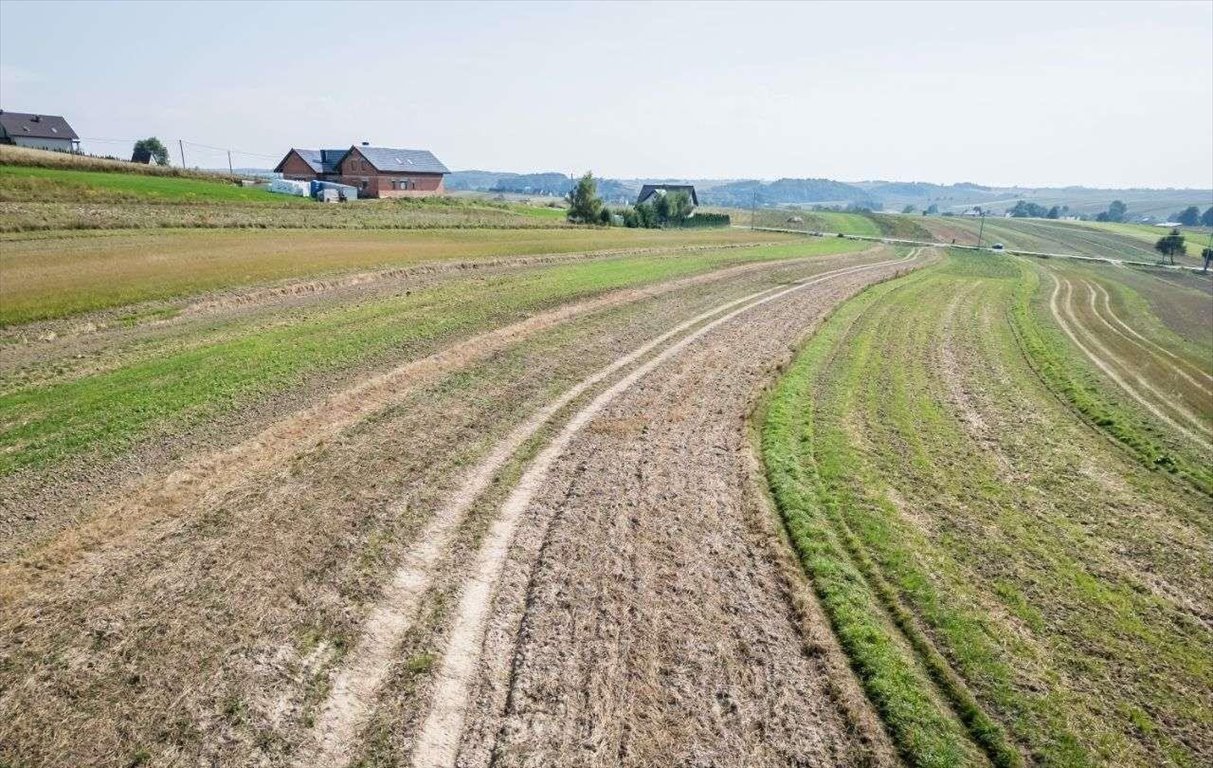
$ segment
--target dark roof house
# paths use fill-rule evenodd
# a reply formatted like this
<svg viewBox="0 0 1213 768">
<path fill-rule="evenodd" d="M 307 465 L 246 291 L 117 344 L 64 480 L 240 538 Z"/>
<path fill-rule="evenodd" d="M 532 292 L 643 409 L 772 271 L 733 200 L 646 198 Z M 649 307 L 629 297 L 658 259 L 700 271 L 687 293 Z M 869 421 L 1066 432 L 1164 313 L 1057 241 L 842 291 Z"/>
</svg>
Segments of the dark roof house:
<svg viewBox="0 0 1213 768">
<path fill-rule="evenodd" d="M 62 116 L 12 112 L 0 109 L 0 143 L 49 150 L 74 151 L 78 148 L 79 137 Z"/>
<path fill-rule="evenodd" d="M 672 192 L 687 192 L 691 199 L 693 205 L 698 206 L 699 204 L 696 191 L 693 185 L 666 184 L 644 184 L 636 201 L 637 206 L 657 194 L 666 194 Z"/>
<path fill-rule="evenodd" d="M 444 193 L 443 176 L 450 171 L 430 151 L 379 147 L 363 144 L 345 149 L 325 149 L 317 150 L 292 148 L 274 170 L 289 179 L 300 180 L 320 179 L 334 181 L 358 187 L 362 197 L 428 196 Z"/>
</svg>

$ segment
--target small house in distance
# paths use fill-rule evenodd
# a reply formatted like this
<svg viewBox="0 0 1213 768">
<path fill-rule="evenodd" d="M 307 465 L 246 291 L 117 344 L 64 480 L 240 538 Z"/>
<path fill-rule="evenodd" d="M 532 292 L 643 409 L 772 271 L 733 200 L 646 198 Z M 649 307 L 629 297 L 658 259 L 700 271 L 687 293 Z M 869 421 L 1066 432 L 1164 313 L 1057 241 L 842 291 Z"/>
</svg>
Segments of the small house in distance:
<svg viewBox="0 0 1213 768">
<path fill-rule="evenodd" d="M 358 188 L 360 197 L 422 197 L 445 194 L 444 177 L 449 171 L 430 151 L 379 147 L 374 147 L 364 143 L 347 149 L 306 149 L 292 148 L 274 170 L 287 179 L 303 181 L 319 180 L 336 182 Z"/>
<path fill-rule="evenodd" d="M 673 192 L 687 192 L 694 207 L 699 205 L 696 191 L 693 185 L 663 184 L 644 184 L 637 199 L 636 204 L 638 205 L 648 200 L 655 195 L 664 195 Z"/>
<path fill-rule="evenodd" d="M 79 137 L 62 116 L 11 112 L 0 109 L 0 143 L 45 150 L 72 152 L 77 151 L 79 146 Z"/>
</svg>

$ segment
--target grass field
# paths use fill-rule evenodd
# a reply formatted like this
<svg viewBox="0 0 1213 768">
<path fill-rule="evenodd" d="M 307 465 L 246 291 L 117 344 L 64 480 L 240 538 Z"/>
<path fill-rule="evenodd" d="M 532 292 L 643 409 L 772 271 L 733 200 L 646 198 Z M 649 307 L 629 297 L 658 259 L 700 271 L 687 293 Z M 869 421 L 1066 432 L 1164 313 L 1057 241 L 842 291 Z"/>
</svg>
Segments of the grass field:
<svg viewBox="0 0 1213 768">
<path fill-rule="evenodd" d="M 697 230 L 685 232 L 615 229 L 604 231 L 564 228 L 556 230 L 378 231 L 333 232 L 325 231 L 177 231 L 52 238 L 32 237 L 5 240 L 0 256 L 0 325 L 57 317 L 87 311 L 289 278 L 329 276 L 359 270 L 414 266 L 428 262 L 483 261 L 495 258 L 570 253 L 608 249 L 636 249 L 772 241 L 782 239 L 777 235 L 730 230 Z"/>
<path fill-rule="evenodd" d="M 1156 263 L 1163 259 L 1152 246 L 1166 231 L 1141 226 L 1027 219 L 987 218 L 984 226 L 983 245 L 1001 242 L 1010 249 L 1050 253 L 1059 253 Z M 919 217 L 921 226 L 929 230 L 939 242 L 971 245 L 976 243 L 981 222 L 972 218 L 958 217 Z M 1188 254 L 1177 259 L 1177 264 L 1200 265 L 1200 250 L 1208 242 L 1191 233 L 1188 237 Z"/>
<path fill-rule="evenodd" d="M 176 177 L 164 175 L 152 175 L 0 165 L 0 202 L 139 202 L 153 204 L 178 203 L 236 203 L 248 205 L 264 204 L 280 206 L 313 204 L 310 200 L 291 196 L 270 194 L 262 187 L 244 187 L 222 180 Z"/>
<path fill-rule="evenodd" d="M 1207 696 L 1213 685 L 1213 636 L 1207 624 L 1213 530 L 1207 511 L 1213 493 L 1201 446 L 1142 408 L 1068 341 L 1049 312 L 1050 276 L 1076 280 L 1090 276 L 1030 262 L 955 253 L 941 265 L 872 289 L 844 306 L 804 350 L 773 397 L 762 429 L 763 450 L 773 490 L 800 557 L 847 653 L 903 754 L 915 765 L 1202 765 L 1213 756 L 1213 715 Z M 1135 291 L 1104 269 L 1095 279 L 1108 286 L 1142 338 L 1176 352 L 1197 372 L 1213 373 L 1209 351 L 1190 347 L 1147 311 Z M 1118 335 L 1085 316 L 1079 337 L 1085 345 L 1110 344 Z M 1194 388 L 1198 419 L 1213 420 L 1213 402 Z M 1142 378 L 1171 375 L 1172 367 L 1142 368 Z"/>
<path fill-rule="evenodd" d="M 61 231 L 166 228 L 321 229 L 526 228 L 566 226 L 563 210 L 467 197 L 447 197 L 389 200 L 365 200 L 339 205 L 322 205 L 305 198 L 269 193 L 264 186 L 242 187 L 224 178 L 197 174 L 185 176 L 152 173 L 101 171 L 84 162 L 81 168 L 0 165 L 0 233 L 56 233 Z"/>
<path fill-rule="evenodd" d="M 382 298 L 314 309 L 288 323 L 272 322 L 212 330 L 203 325 L 203 338 L 180 349 L 76 378 L 12 390 L 0 396 L 0 476 L 20 468 L 62 461 L 87 450 L 111 454 L 155 430 L 170 431 L 218 417 L 222 412 L 300 384 L 303 377 L 355 367 L 389 354 L 421 356 L 444 340 L 484 330 L 559 303 L 738 264 L 855 250 L 855 242 L 820 241 L 724 250 L 608 258 L 529 269 L 507 276 L 461 279 L 435 287 Z M 495 256 L 506 252 L 499 241 L 493 244 Z"/>
</svg>

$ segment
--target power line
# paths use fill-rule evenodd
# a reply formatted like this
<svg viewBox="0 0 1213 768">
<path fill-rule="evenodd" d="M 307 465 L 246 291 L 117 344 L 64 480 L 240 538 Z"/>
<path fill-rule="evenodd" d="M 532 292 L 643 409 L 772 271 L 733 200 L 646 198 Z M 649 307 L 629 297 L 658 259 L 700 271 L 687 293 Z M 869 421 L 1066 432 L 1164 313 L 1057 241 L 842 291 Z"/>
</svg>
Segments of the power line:
<svg viewBox="0 0 1213 768">
<path fill-rule="evenodd" d="M 178 139 L 180 150 L 186 144 L 196 147 L 224 153 L 275 160 L 279 159 L 279 156 L 241 150 L 236 148 L 220 147 L 186 140 Z M 143 139 L 131 139 L 88 137 L 81 137 L 78 141 L 85 142 L 120 144 L 134 144 Z"/>
</svg>

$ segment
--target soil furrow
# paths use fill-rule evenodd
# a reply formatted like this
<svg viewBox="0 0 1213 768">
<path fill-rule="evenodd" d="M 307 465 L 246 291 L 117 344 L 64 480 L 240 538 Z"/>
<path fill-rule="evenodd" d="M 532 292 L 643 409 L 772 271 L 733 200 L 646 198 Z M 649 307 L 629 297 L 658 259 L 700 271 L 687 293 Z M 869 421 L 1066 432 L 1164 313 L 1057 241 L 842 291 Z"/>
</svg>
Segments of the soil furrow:
<svg viewBox="0 0 1213 768">
<path fill-rule="evenodd" d="M 838 271 L 832 275 L 815 277 L 757 300 L 712 321 L 678 341 L 625 376 L 579 411 L 533 462 L 502 507 L 475 560 L 474 571 L 465 588 L 457 610 L 455 623 L 437 678 L 437 685 L 429 714 L 416 741 L 413 763 L 418 766 L 454 766 L 471 704 L 471 693 L 481 661 L 481 647 L 495 586 L 501 576 L 516 530 L 541 493 L 544 497 L 562 485 L 547 480 L 557 463 L 566 464 L 563 455 L 584 427 L 594 420 L 620 396 L 657 368 L 673 360 L 685 350 L 739 316 L 823 282 L 866 271 L 873 277 L 881 273 L 876 270 L 892 271 L 907 260 L 902 259 Z M 734 428 L 724 410 L 710 407 L 713 398 L 710 389 L 686 396 L 680 405 L 688 410 L 703 407 L 711 408 L 712 426 L 730 431 Z M 802 329 L 808 322 L 797 316 L 782 318 L 772 309 L 767 324 L 783 320 L 781 342 L 768 338 L 766 344 L 794 342 L 792 327 Z M 712 367 L 727 366 L 730 354 L 744 350 L 751 363 L 758 352 L 742 343 L 730 349 L 729 342 L 724 341 Z M 721 476 L 714 482 L 716 494 L 730 494 L 728 482 Z M 762 337 L 762 326 L 744 324 L 748 335 Z M 660 467 L 663 480 L 672 481 L 668 473 L 676 470 L 677 464 Z M 566 560 L 567 568 L 586 568 L 592 564 Z M 728 455 L 729 451 L 722 446 L 708 449 L 711 454 Z M 613 473 L 606 470 L 594 480 L 598 486 Z M 591 494 L 579 493 L 579 502 Z M 648 746 L 636 746 L 636 750 L 648 751 Z M 588 605 L 602 602 L 589 598 Z M 618 755 L 618 747 L 609 753 Z"/>
<path fill-rule="evenodd" d="M 349 759 L 351 742 L 391 664 L 394 649 L 410 625 L 419 599 L 428 587 L 434 567 L 446 553 L 454 533 L 476 499 L 488 488 L 494 477 L 515 453 L 561 410 L 609 377 L 632 364 L 678 335 L 722 312 L 781 289 L 774 287 L 721 304 L 682 323 L 616 360 L 580 382 L 528 418 L 495 446 L 483 460 L 469 472 L 458 489 L 428 524 L 418 539 L 419 543 L 396 572 L 366 623 L 363 636 L 354 653 L 333 681 L 331 694 L 316 725 L 319 746 L 315 753 L 300 758 L 300 765 L 338 765 Z"/>
</svg>

